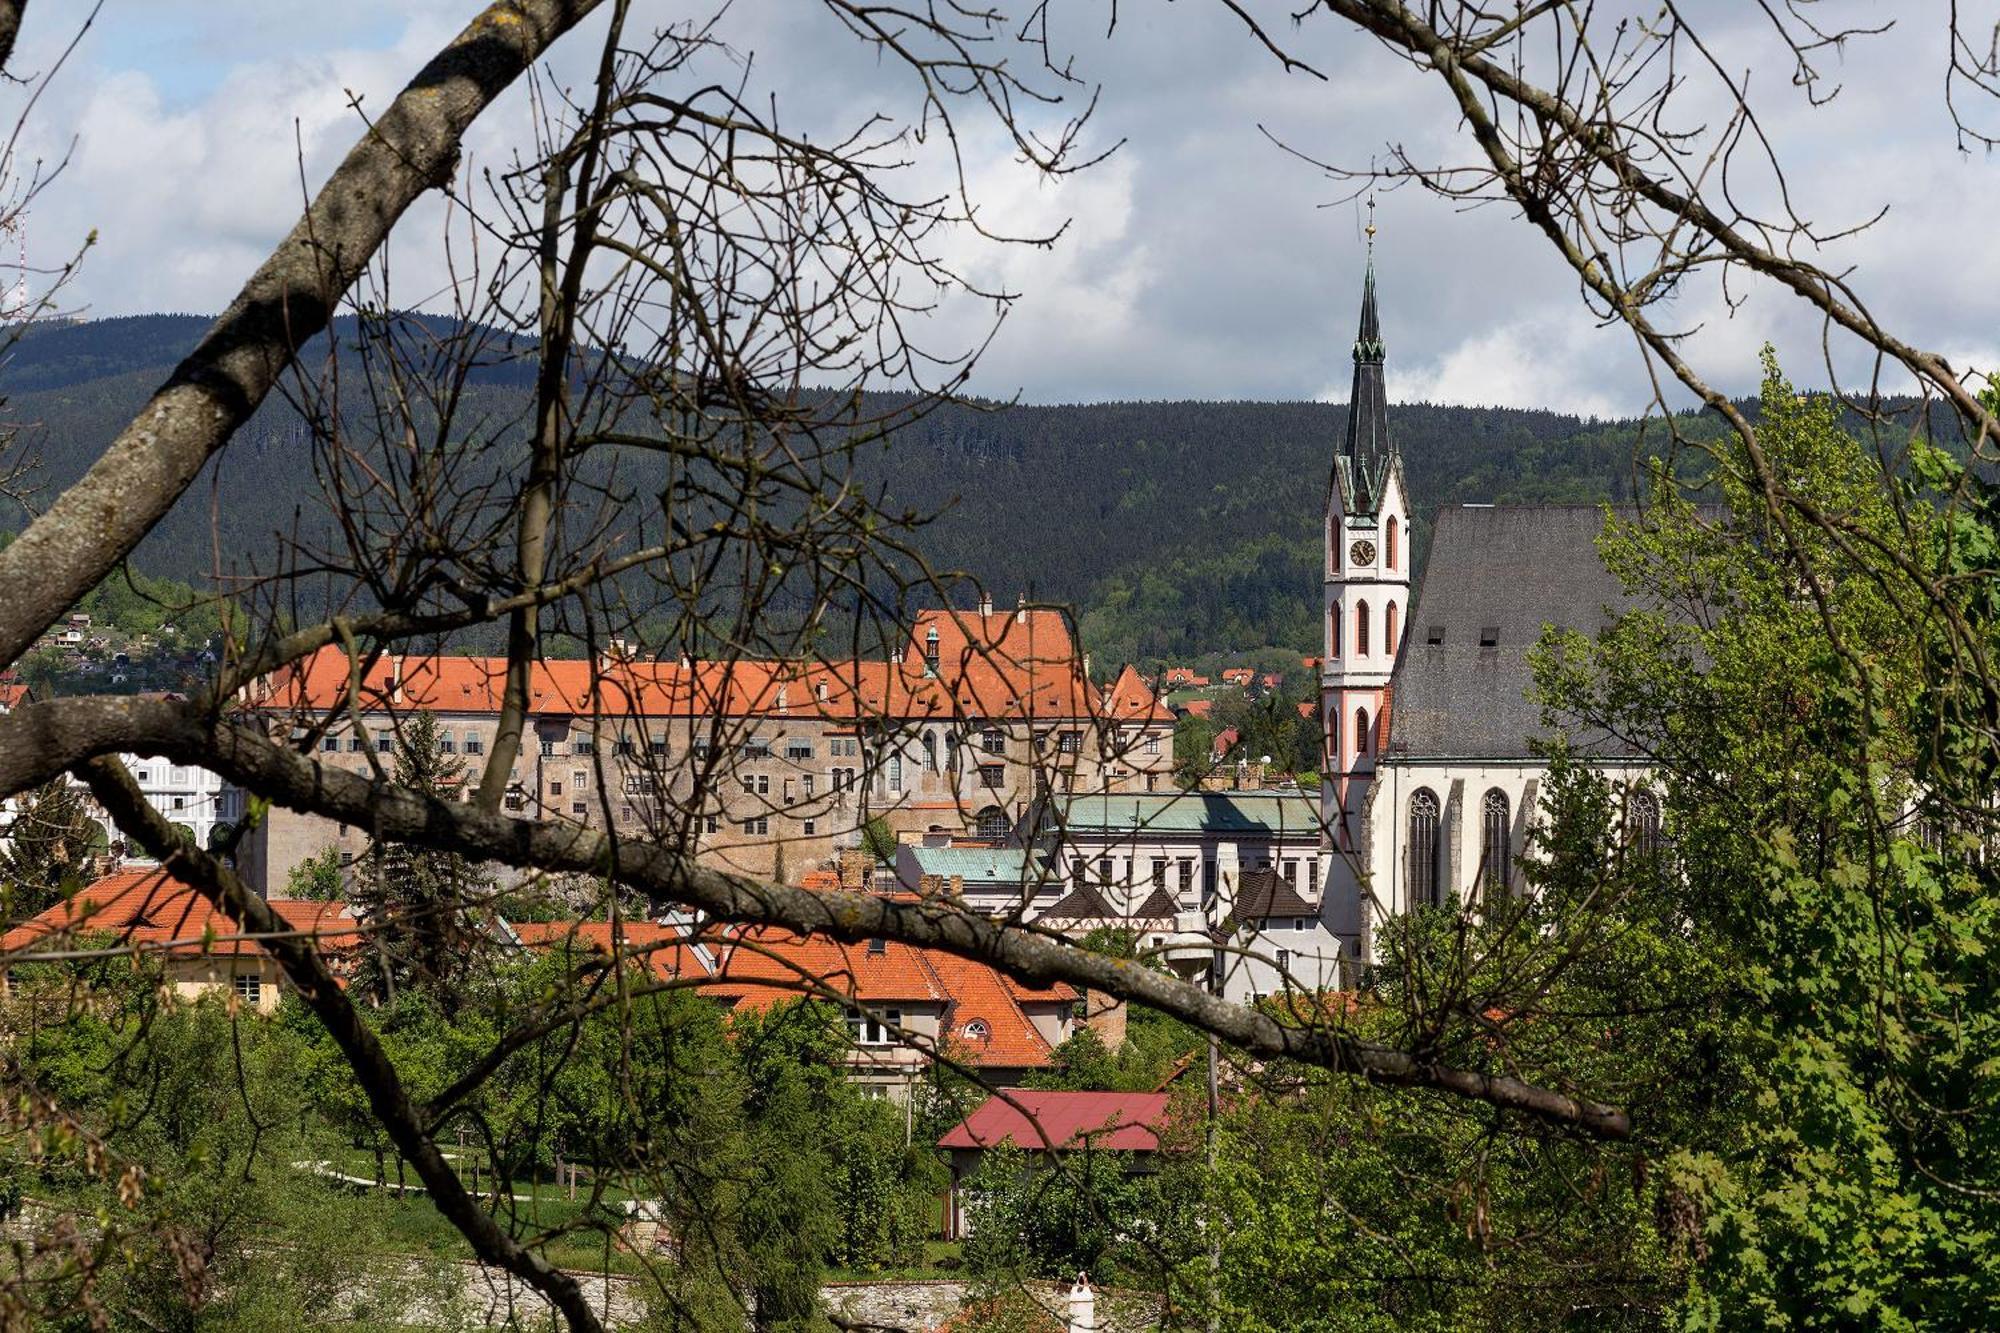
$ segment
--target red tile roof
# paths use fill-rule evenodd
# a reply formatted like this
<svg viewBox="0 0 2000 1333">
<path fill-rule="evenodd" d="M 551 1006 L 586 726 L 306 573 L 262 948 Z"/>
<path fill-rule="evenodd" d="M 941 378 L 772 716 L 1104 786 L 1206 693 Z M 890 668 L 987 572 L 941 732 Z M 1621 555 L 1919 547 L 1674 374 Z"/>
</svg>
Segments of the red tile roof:
<svg viewBox="0 0 2000 1333">
<path fill-rule="evenodd" d="M 1185 702 L 1182 706 L 1187 713 L 1197 717 L 1208 718 L 1214 713 L 1214 700 L 1197 699 Z"/>
<path fill-rule="evenodd" d="M 1026 1149 L 1090 1147 L 1113 1150 L 1155 1151 L 1159 1146 L 1159 1132 L 1166 1123 L 1169 1093 L 1094 1092 L 1024 1089 L 990 1097 L 938 1141 L 942 1148 L 988 1148 L 1007 1144 Z"/>
<path fill-rule="evenodd" d="M 180 956 L 233 955 L 262 952 L 255 940 L 246 940 L 234 920 L 215 909 L 195 889 L 158 868 L 130 868 L 105 877 L 0 936 L 0 955 L 58 948 L 83 936 L 107 934 L 146 951 Z M 274 899 L 268 904 L 295 931 L 310 933 L 322 949 L 343 949 L 359 944 L 361 937 L 343 903 Z"/>
<path fill-rule="evenodd" d="M 26 683 L 17 681 L 0 681 L 0 711 L 9 711 L 31 700 L 30 688 Z"/>
</svg>

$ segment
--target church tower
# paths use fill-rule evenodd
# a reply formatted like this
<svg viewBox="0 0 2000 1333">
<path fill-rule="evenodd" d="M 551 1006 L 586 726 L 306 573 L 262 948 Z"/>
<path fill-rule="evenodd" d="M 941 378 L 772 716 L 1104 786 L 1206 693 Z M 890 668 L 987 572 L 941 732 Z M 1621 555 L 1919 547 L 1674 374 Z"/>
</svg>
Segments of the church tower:
<svg viewBox="0 0 2000 1333">
<path fill-rule="evenodd" d="M 1379 746 L 1386 742 L 1391 676 L 1409 605 L 1409 532 L 1407 496 L 1399 453 L 1388 431 L 1384 377 L 1385 348 L 1380 333 L 1372 253 L 1375 230 L 1371 219 L 1358 334 L 1353 349 L 1353 383 L 1344 441 L 1334 461 L 1326 500 L 1321 711 L 1324 766 L 1321 803 L 1327 856 L 1323 913 L 1329 929 L 1347 941 L 1359 942 L 1361 869 L 1365 862 L 1363 812 Z"/>
</svg>

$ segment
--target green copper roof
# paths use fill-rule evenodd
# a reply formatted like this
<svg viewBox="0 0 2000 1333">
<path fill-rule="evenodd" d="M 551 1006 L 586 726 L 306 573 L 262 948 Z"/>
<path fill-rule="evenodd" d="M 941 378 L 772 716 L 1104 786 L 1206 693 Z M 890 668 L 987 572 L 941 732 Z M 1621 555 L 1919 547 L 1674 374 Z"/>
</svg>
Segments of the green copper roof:
<svg viewBox="0 0 2000 1333">
<path fill-rule="evenodd" d="M 1219 835 L 1317 835 L 1320 823 L 1316 799 L 1300 791 L 1254 791 L 1232 792 L 1200 791 L 1190 792 L 1100 795 L 1074 798 L 1058 810 L 1063 824 L 1074 833 L 1128 833 L 1137 830 L 1154 833 L 1205 833 Z"/>
<path fill-rule="evenodd" d="M 1039 873 L 1029 871 L 1029 851 L 1018 848 L 934 847 L 907 846 L 922 875 L 958 876 L 966 883 L 1003 883 L 1015 885 L 1032 882 L 1040 878 Z"/>
</svg>

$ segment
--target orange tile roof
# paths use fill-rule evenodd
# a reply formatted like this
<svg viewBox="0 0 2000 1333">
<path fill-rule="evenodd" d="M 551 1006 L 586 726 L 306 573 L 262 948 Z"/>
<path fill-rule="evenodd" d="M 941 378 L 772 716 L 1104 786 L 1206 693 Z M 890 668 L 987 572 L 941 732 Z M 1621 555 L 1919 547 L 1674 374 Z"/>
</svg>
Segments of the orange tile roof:
<svg viewBox="0 0 2000 1333">
<path fill-rule="evenodd" d="M 1137 719 L 1149 721 L 1172 722 L 1172 713 L 1132 665 L 1127 663 L 1105 692 L 1105 713 L 1113 720 Z"/>
<path fill-rule="evenodd" d="M 704 988 L 705 993 L 736 1001 L 739 1007 L 761 1009 L 801 995 L 803 987 L 814 981 L 839 995 L 865 1005 L 911 1002 L 943 1003 L 948 997 L 921 950 L 894 940 L 853 946 L 815 933 L 802 937 L 780 927 L 752 927 L 737 931 L 717 972 L 717 983 Z"/>
<path fill-rule="evenodd" d="M 80 937 L 109 934 L 122 943 L 173 956 L 236 955 L 263 952 L 255 941 L 241 938 L 242 932 L 234 920 L 213 908 L 206 898 L 163 868 L 128 868 L 104 877 L 0 936 L 0 955 L 41 951 L 70 944 Z M 362 939 L 343 903 L 274 899 L 268 903 L 292 930 L 314 934 L 316 944 L 325 949 L 350 948 Z"/>
<path fill-rule="evenodd" d="M 828 870 L 807 871 L 801 878 L 798 886 L 809 891 L 820 892 L 830 892 L 839 890 L 841 886 L 839 873 Z"/>
<path fill-rule="evenodd" d="M 709 976 L 712 970 L 697 939 L 689 937 L 680 927 L 644 920 L 622 920 L 617 947 L 641 957 L 649 970 L 662 980 Z M 510 923 L 515 934 L 527 948 L 542 949 L 572 947 L 608 957 L 613 953 L 612 923 L 608 921 L 553 921 Z"/>
<path fill-rule="evenodd" d="M 29 701 L 31 697 L 30 688 L 26 683 L 15 681 L 0 681 L 0 711 L 9 711 Z"/>
<path fill-rule="evenodd" d="M 530 678 L 531 711 L 538 714 L 650 717 L 771 716 L 841 721 L 868 718 L 1098 718 L 1108 706 L 1083 673 L 1081 655 L 1066 620 L 1054 610 L 1028 609 L 994 616 L 944 611 L 922 611 L 901 656 L 893 660 L 770 661 L 745 659 L 722 661 L 547 660 L 536 664 Z M 504 658 L 383 654 L 368 665 L 358 684 L 364 711 L 424 709 L 443 713 L 495 713 L 499 709 L 506 667 Z M 264 680 L 259 703 L 266 708 L 332 712 L 342 707 L 353 676 L 343 648 L 328 646 Z M 1117 717 L 1156 717 L 1157 702 L 1134 673 L 1114 687 L 1111 711 Z M 925 659 L 931 630 L 937 630 L 938 670 L 932 675 Z"/>
<path fill-rule="evenodd" d="M 1000 973 L 988 965 L 935 951 L 928 959 L 952 998 L 942 1024 L 952 1053 L 979 1067 L 1034 1068 L 1048 1065 L 1053 1050 L 1019 1006 Z"/>
<path fill-rule="evenodd" d="M 1053 1056 L 1049 1045 L 1020 1006 L 1022 1002 L 1073 1002 L 1076 992 L 1061 983 L 1038 989 L 1015 982 L 987 964 L 894 941 L 882 941 L 880 953 L 868 944 L 850 945 L 818 935 L 800 936 L 776 927 L 753 927 L 739 931 L 713 981 L 701 991 L 754 1012 L 800 997 L 806 984 L 815 980 L 842 996 L 868 1008 L 930 1003 L 942 1007 L 942 1031 L 957 1057 L 977 1067 L 1028 1068 L 1047 1066 Z M 965 1032 L 968 1024 L 984 1025 L 984 1034 Z"/>
</svg>

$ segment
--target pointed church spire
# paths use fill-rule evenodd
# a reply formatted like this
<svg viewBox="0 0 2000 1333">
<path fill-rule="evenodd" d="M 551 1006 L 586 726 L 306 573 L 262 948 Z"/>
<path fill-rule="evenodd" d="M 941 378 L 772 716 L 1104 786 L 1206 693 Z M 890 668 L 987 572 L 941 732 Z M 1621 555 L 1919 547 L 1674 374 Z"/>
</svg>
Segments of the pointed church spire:
<svg viewBox="0 0 2000 1333">
<path fill-rule="evenodd" d="M 1385 349 L 1380 334 L 1373 264 L 1373 200 L 1369 203 L 1371 219 L 1367 227 L 1368 251 L 1358 335 L 1353 348 L 1354 373 L 1343 453 L 1356 492 L 1354 499 L 1358 512 L 1373 510 L 1381 473 L 1391 449 L 1387 425 L 1384 374 Z"/>
</svg>

